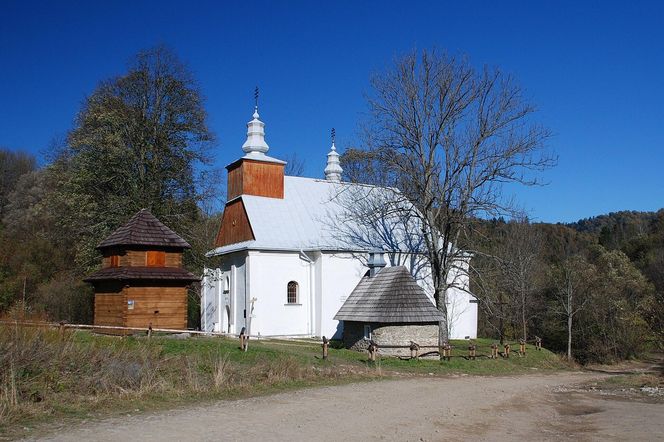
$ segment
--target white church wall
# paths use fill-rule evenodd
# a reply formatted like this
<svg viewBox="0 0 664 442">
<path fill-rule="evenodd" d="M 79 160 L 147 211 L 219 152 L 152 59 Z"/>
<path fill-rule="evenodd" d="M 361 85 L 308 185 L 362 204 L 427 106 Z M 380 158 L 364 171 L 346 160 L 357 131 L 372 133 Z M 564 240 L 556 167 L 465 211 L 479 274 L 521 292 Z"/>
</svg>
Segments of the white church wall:
<svg viewBox="0 0 664 442">
<path fill-rule="evenodd" d="M 256 298 L 251 326 L 251 334 L 272 335 L 308 335 L 313 334 L 311 289 L 313 276 L 313 267 L 305 260 L 301 259 L 298 252 L 265 252 L 251 251 L 249 255 L 249 272 L 248 276 L 249 286 L 248 299 Z M 287 286 L 290 281 L 298 282 L 298 304 L 287 304 Z"/>
<path fill-rule="evenodd" d="M 207 269 L 202 284 L 201 315 L 201 324 L 202 330 L 211 332 L 238 333 L 244 325 L 245 285 L 245 266 L 246 252 L 240 252 L 224 256 L 220 267 L 216 269 Z"/>
<path fill-rule="evenodd" d="M 357 285 L 368 269 L 361 261 L 355 258 L 349 253 L 322 253 L 321 259 L 322 283 L 321 327 L 320 334 L 330 338 L 341 339 L 342 335 L 342 329 L 339 321 L 333 319 L 336 314 L 352 291 Z"/>
<path fill-rule="evenodd" d="M 463 339 L 467 337 L 474 339 L 477 337 L 477 303 L 473 303 L 474 297 L 467 292 L 457 288 L 449 288 L 447 297 L 448 320 L 451 326 L 450 335 L 450 339 Z"/>
<path fill-rule="evenodd" d="M 219 300 L 216 295 L 218 282 L 218 269 L 206 269 L 204 271 L 203 278 L 201 282 L 201 330 L 210 332 L 214 331 L 214 327 L 215 319 L 218 314 L 219 304 Z"/>
<path fill-rule="evenodd" d="M 251 333 L 264 335 L 323 336 L 330 338 L 341 338 L 341 324 L 333 318 L 345 300 L 366 273 L 367 267 L 358 259 L 349 253 L 310 252 L 302 256 L 300 252 L 274 252 L 253 251 L 232 253 L 223 257 L 221 268 L 211 271 L 216 277 L 204 282 L 203 300 L 206 307 L 201 313 L 204 330 L 237 333 L 251 321 Z M 453 288 L 448 291 L 448 310 L 452 339 L 476 338 L 477 304 L 468 292 L 468 280 L 465 267 L 460 269 L 451 277 L 460 288 Z M 298 284 L 298 304 L 287 304 L 287 283 L 295 280 Z M 430 277 L 418 281 L 433 302 Z M 251 298 L 256 298 L 252 317 Z"/>
<path fill-rule="evenodd" d="M 456 268 L 452 269 L 448 278 L 448 283 L 452 285 L 452 288 L 448 289 L 447 297 L 448 317 L 451 327 L 450 335 L 452 339 L 463 339 L 467 337 L 473 339 L 477 337 L 477 317 L 478 304 L 470 301 L 477 301 L 470 293 L 468 269 L 469 269 L 469 260 L 465 259 L 460 259 L 457 264 Z"/>
</svg>

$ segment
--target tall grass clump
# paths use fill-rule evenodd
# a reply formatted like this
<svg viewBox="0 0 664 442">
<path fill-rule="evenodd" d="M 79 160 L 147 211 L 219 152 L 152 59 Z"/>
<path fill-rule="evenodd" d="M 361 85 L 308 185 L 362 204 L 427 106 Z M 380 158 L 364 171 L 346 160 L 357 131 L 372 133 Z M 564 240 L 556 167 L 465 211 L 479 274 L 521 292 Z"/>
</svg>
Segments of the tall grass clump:
<svg viewBox="0 0 664 442">
<path fill-rule="evenodd" d="M 99 345 L 92 343 L 83 344 L 75 340 L 73 332 L 60 332 L 39 327 L 23 327 L 8 325 L 0 325 L 0 410 L 0 424 L 10 422 L 16 415 L 50 413 L 49 407 L 80 402 L 94 402 L 105 397 L 118 396 L 156 390 L 161 386 L 157 380 L 160 362 L 158 350 L 142 344 L 139 348 L 129 348 L 126 342 L 118 339 Z"/>
</svg>

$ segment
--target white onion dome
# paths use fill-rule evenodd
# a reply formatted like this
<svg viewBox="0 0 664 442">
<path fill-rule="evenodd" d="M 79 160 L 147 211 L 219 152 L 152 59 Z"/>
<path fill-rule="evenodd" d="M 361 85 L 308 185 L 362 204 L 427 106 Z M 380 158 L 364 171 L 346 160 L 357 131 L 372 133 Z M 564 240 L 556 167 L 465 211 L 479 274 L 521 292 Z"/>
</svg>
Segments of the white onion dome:
<svg viewBox="0 0 664 442">
<path fill-rule="evenodd" d="M 330 152 L 327 155 L 327 164 L 324 170 L 325 174 L 326 180 L 336 182 L 340 182 L 343 170 L 340 164 L 340 155 L 337 153 L 336 148 L 334 141 L 333 140 Z"/>
<path fill-rule="evenodd" d="M 258 108 L 256 107 L 251 121 L 247 123 L 247 138 L 242 148 L 245 153 L 250 156 L 262 157 L 269 149 L 269 147 L 265 140 L 265 125 L 259 118 Z"/>
</svg>

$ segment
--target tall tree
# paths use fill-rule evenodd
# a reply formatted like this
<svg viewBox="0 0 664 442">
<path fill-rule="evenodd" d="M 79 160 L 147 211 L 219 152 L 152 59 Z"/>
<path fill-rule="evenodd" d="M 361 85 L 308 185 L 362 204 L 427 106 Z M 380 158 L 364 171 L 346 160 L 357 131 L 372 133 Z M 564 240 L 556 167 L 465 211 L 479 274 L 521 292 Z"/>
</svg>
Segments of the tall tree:
<svg viewBox="0 0 664 442">
<path fill-rule="evenodd" d="M 500 220 L 478 223 L 473 249 L 477 251 L 473 266 L 473 294 L 479 298 L 480 306 L 489 320 L 487 324 L 498 332 L 502 344 L 506 336 L 510 324 L 518 325 L 512 336 L 527 340 L 529 324 L 538 311 L 535 307 L 535 297 L 542 284 L 541 272 L 544 266 L 541 256 L 543 238 L 537 225 L 530 224 L 527 218 L 523 216 L 509 222 Z"/>
<path fill-rule="evenodd" d="M 20 151 L 14 151 L 0 147 L 0 221 L 4 213 L 5 206 L 7 205 L 10 193 L 14 190 L 19 178 L 23 175 L 36 169 L 36 160 L 34 156 L 28 153 Z"/>
<path fill-rule="evenodd" d="M 507 225 L 506 237 L 502 241 L 501 253 L 496 257 L 499 261 L 505 290 L 510 296 L 512 304 L 517 312 L 521 330 L 521 338 L 526 341 L 528 337 L 528 324 L 532 310 L 533 294 L 536 290 L 538 283 L 538 273 L 541 268 L 540 255 L 542 244 L 541 234 L 530 224 L 526 218 L 521 218 Z"/>
<path fill-rule="evenodd" d="M 207 115 L 203 105 L 203 98 L 192 75 L 170 49 L 160 46 L 139 53 L 130 64 L 127 74 L 102 82 L 86 100 L 76 120 L 76 126 L 69 134 L 68 145 L 53 166 L 53 172 L 58 176 L 58 192 L 53 202 L 64 209 L 61 221 L 77 239 L 77 261 L 85 268 L 96 264 L 95 246 L 102 238 L 141 208 L 148 208 L 168 225 L 176 229 L 194 219 L 198 213 L 196 204 L 204 196 L 203 181 L 199 179 L 202 165 L 209 164 L 208 149 L 215 138 L 207 126 Z"/>
<path fill-rule="evenodd" d="M 473 218 L 510 212 L 510 204 L 502 196 L 502 185 L 506 183 L 533 185 L 539 183 L 533 173 L 551 166 L 556 162 L 543 151 L 543 144 L 549 135 L 548 130 L 532 121 L 535 107 L 524 98 L 522 90 L 511 76 L 503 74 L 500 70 L 486 67 L 478 71 L 465 60 L 432 51 L 424 51 L 399 58 L 390 69 L 371 78 L 372 90 L 368 99 L 370 115 L 365 136 L 367 146 L 385 167 L 396 174 L 404 196 L 416 206 L 432 277 L 436 304 L 444 318 L 440 325 L 439 341 L 441 345 L 448 340 L 449 327 L 446 294 L 450 287 L 464 288 L 456 276 L 464 272 L 468 258 L 467 251 Z"/>
<path fill-rule="evenodd" d="M 574 323 L 575 318 L 586 306 L 591 299 L 594 291 L 593 287 L 597 280 L 597 269 L 583 257 L 579 255 L 575 255 L 567 258 L 558 265 L 554 267 L 554 277 L 557 288 L 554 292 L 557 302 L 557 309 L 564 318 L 566 322 L 567 342 L 566 354 L 568 360 L 572 360 L 572 346 Z"/>
</svg>

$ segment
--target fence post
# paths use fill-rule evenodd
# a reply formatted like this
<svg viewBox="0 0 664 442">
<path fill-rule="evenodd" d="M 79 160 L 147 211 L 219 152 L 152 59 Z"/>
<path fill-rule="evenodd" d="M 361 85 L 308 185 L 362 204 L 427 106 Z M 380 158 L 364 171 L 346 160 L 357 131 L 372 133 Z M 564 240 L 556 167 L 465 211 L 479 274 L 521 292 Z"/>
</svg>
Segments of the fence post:
<svg viewBox="0 0 664 442">
<path fill-rule="evenodd" d="M 519 355 L 521 356 L 525 356 L 526 352 L 526 342 L 524 339 L 520 339 L 519 344 L 520 346 L 519 351 Z"/>
<path fill-rule="evenodd" d="M 420 346 L 416 343 L 414 341 L 410 341 L 410 347 L 411 358 L 419 359 L 419 352 Z"/>
<path fill-rule="evenodd" d="M 504 358 L 509 358 L 510 350 L 510 345 L 509 343 L 505 343 L 504 346 Z"/>
<path fill-rule="evenodd" d="M 242 351 L 246 351 L 247 350 L 247 346 L 246 339 L 247 339 L 246 334 L 245 336 L 246 331 L 245 327 L 242 327 L 239 337 L 240 341 L 240 347 Z"/>
<path fill-rule="evenodd" d="M 469 360 L 475 360 L 476 358 L 476 346 L 472 341 L 468 347 L 469 353 Z"/>
<path fill-rule="evenodd" d="M 63 321 L 62 320 L 59 324 L 59 331 L 60 339 L 63 340 L 64 340 L 65 328 L 65 322 Z"/>
<path fill-rule="evenodd" d="M 323 359 L 327 359 L 328 355 L 328 349 L 329 343 L 328 339 L 324 336 L 322 338 L 322 343 Z"/>
<path fill-rule="evenodd" d="M 443 351 L 443 360 L 445 360 L 450 361 L 451 355 L 451 345 L 447 342 L 445 343 L 444 343 L 442 347 Z"/>
<path fill-rule="evenodd" d="M 152 335 L 153 330 L 152 327 L 152 323 L 150 322 L 148 326 L 147 335 L 148 340 L 150 340 Z"/>
<path fill-rule="evenodd" d="M 376 353 L 378 349 L 378 345 L 372 340 L 371 341 L 370 339 L 368 348 L 369 356 L 369 360 L 375 362 L 376 358 Z"/>
<path fill-rule="evenodd" d="M 494 342 L 494 343 L 491 344 L 491 354 L 490 359 L 497 359 L 498 349 L 498 344 Z"/>
<path fill-rule="evenodd" d="M 535 340 L 536 350 L 539 351 L 542 349 L 542 340 L 539 336 L 535 336 Z"/>
</svg>

